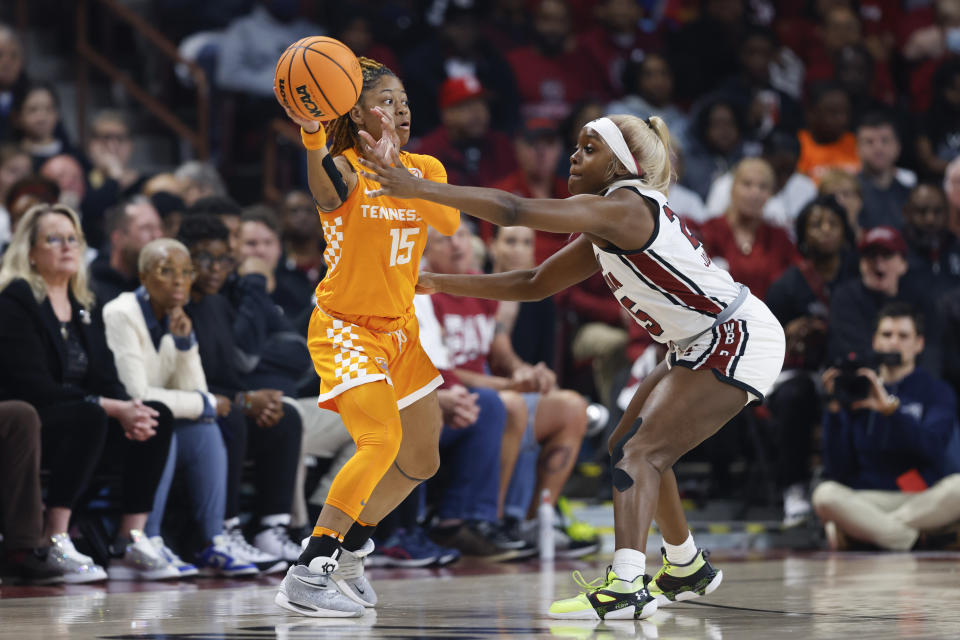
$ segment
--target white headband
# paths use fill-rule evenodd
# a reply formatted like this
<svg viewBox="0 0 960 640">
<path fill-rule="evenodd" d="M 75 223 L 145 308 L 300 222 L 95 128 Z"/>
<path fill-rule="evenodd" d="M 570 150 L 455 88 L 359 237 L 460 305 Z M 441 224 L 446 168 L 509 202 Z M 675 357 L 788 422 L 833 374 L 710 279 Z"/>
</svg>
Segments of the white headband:
<svg viewBox="0 0 960 640">
<path fill-rule="evenodd" d="M 623 135 L 619 128 L 613 121 L 606 117 L 602 117 L 589 122 L 585 125 L 597 132 L 618 159 L 627 169 L 634 168 L 637 176 L 642 176 L 642 173 L 636 160 L 630 151 Z"/>
</svg>

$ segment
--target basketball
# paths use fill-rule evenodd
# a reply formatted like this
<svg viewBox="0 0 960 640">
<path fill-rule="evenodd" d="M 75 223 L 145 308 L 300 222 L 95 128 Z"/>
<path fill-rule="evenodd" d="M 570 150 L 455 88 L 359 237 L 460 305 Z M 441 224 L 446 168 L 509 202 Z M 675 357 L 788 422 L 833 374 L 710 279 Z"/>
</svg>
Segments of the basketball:
<svg viewBox="0 0 960 640">
<path fill-rule="evenodd" d="M 311 36 L 291 44 L 279 58 L 275 71 L 275 89 L 283 104 L 300 116 L 311 120 L 326 121 L 342 115 L 355 105 L 362 89 L 362 71 L 358 60 L 349 47 L 335 39 L 322 36 Z"/>
</svg>

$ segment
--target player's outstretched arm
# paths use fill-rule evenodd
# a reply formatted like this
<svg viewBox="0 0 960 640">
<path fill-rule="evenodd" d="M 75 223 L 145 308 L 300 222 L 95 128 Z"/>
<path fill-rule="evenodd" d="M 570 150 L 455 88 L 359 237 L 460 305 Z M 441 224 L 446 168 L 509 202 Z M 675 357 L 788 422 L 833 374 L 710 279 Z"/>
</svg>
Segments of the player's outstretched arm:
<svg viewBox="0 0 960 640">
<path fill-rule="evenodd" d="M 520 270 L 494 274 L 467 275 L 439 274 L 421 272 L 417 286 L 417 293 L 430 294 L 440 292 L 457 295 L 493 299 L 526 301 L 543 299 L 586 279 L 597 271 L 598 267 L 590 241 L 585 236 L 580 236 L 534 269 Z"/>
<path fill-rule="evenodd" d="M 293 122 L 301 127 L 304 144 L 306 148 L 308 168 L 308 184 L 315 202 L 322 211 L 332 211 L 341 205 L 355 188 L 357 183 L 357 177 L 345 159 L 329 157 L 329 153 L 325 145 L 325 137 L 321 130 L 322 125 L 319 121 L 308 120 L 299 116 L 283 104 L 282 100 L 277 96 L 278 101 L 284 109 L 287 115 Z"/>
<path fill-rule="evenodd" d="M 401 198 L 418 198 L 453 207 L 499 226 L 524 226 L 539 230 L 561 233 L 589 233 L 620 247 L 628 237 L 627 248 L 640 247 L 653 232 L 653 217 L 649 215 L 636 215 L 637 207 L 636 202 L 626 203 L 618 193 L 609 198 L 593 195 L 579 195 L 564 199 L 532 199 L 522 198 L 498 189 L 450 185 L 417 178 L 404 169 L 390 166 L 368 154 L 361 161 L 363 174 L 380 183 L 381 188 L 370 196 L 388 195 Z"/>
<path fill-rule="evenodd" d="M 363 157 L 360 161 L 364 175 L 380 183 L 381 189 L 368 194 L 372 197 L 387 195 L 402 198 L 419 198 L 455 208 L 500 226 L 525 226 L 539 230 L 561 233 L 584 232 L 601 238 L 617 246 L 622 246 L 626 237 L 628 247 L 641 245 L 648 239 L 654 228 L 653 215 L 636 215 L 637 205 L 635 200 L 625 201 L 622 195 L 616 193 L 611 197 L 592 195 L 579 195 L 564 199 L 526 199 L 497 189 L 457 186 L 417 178 L 404 169 L 394 155 L 382 153 L 372 145 L 373 138 L 361 132 L 364 142 Z M 386 130 L 392 123 L 381 115 L 382 127 Z"/>
</svg>

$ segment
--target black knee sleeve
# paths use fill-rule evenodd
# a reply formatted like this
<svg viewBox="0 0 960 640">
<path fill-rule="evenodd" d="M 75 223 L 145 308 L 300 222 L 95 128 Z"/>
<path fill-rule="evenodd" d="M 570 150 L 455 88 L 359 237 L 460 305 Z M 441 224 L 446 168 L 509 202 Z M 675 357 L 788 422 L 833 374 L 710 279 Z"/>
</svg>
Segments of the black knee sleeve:
<svg viewBox="0 0 960 640">
<path fill-rule="evenodd" d="M 642 424 L 642 418 L 638 418 L 631 429 L 612 447 L 611 454 L 612 480 L 614 486 L 618 491 L 623 492 L 633 486 L 634 482 L 633 478 L 624 470 L 616 466 L 621 461 L 624 456 L 624 445 L 635 435 Z"/>
</svg>

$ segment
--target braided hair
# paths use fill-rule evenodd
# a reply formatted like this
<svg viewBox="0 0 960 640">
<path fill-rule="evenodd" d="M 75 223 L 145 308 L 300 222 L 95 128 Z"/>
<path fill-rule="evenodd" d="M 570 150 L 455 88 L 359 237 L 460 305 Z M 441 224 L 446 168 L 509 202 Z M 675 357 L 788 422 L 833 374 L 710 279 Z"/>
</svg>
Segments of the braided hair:
<svg viewBox="0 0 960 640">
<path fill-rule="evenodd" d="M 331 156 L 341 155 L 345 150 L 358 146 L 360 142 L 357 125 L 350 117 L 348 112 L 331 121 L 327 126 L 326 130 L 329 143 L 329 152 Z M 363 95 L 377 83 L 384 76 L 397 76 L 394 72 L 386 66 L 374 60 L 362 56 L 357 58 L 361 66 L 363 82 L 362 88 L 358 102 L 363 99 Z"/>
</svg>

